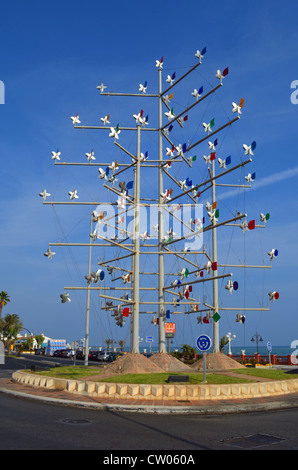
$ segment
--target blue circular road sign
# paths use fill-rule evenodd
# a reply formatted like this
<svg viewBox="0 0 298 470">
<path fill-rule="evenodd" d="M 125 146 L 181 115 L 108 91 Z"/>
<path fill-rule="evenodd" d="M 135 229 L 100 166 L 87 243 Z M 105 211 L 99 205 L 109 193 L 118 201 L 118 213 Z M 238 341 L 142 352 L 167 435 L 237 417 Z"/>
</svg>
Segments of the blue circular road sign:
<svg viewBox="0 0 298 470">
<path fill-rule="evenodd" d="M 203 334 L 204 335 L 200 335 L 197 339 L 197 347 L 200 351 L 204 352 L 210 349 L 212 342 L 211 338 L 207 335 Z"/>
<path fill-rule="evenodd" d="M 272 352 L 272 346 L 270 342 L 268 340 L 267 344 L 267 348 L 268 352 Z"/>
</svg>

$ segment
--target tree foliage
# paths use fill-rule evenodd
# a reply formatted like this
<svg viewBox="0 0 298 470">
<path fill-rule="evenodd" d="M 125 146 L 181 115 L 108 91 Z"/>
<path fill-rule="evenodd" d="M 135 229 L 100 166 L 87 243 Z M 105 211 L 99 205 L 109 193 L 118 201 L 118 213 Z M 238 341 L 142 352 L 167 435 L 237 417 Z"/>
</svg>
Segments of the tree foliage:
<svg viewBox="0 0 298 470">
<path fill-rule="evenodd" d="M 6 291 L 1 291 L 0 294 L 0 320 L 2 315 L 2 310 L 5 305 L 9 302 L 10 302 L 10 298 Z"/>
<path fill-rule="evenodd" d="M 14 342 L 16 340 L 17 336 L 22 329 L 23 328 L 23 324 L 20 318 L 17 314 L 7 314 L 1 322 L 1 330 L 2 336 L 5 342 L 8 347 L 8 351 L 10 352 L 11 346 Z"/>
</svg>

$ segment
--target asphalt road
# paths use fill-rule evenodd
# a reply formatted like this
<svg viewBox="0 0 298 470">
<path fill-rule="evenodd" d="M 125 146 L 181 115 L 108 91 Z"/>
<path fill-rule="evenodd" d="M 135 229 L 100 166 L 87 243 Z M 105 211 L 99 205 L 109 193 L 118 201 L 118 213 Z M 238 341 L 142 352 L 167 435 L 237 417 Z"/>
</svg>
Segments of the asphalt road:
<svg viewBox="0 0 298 470">
<path fill-rule="evenodd" d="M 201 450 L 248 449 L 298 449 L 297 423 L 298 409 L 273 412 L 204 417 L 193 415 L 142 415 L 135 413 L 122 413 L 110 411 L 89 410 L 45 404 L 3 395 L 0 394 L 1 419 L 0 424 L 0 449 L 15 450 L 88 450 L 155 450 L 167 450 L 176 451 L 187 450 L 196 451 Z M 242 436 L 255 436 L 252 442 Z M 238 438 L 238 442 L 232 444 L 229 440 Z"/>
<path fill-rule="evenodd" d="M 146 453 L 140 451 L 169 451 L 173 454 L 188 450 L 195 460 L 198 450 L 227 450 L 254 449 L 275 450 L 298 449 L 298 436 L 297 429 L 298 409 L 270 412 L 224 415 L 218 416 L 180 415 L 158 415 L 83 409 L 46 404 L 0 394 L 0 449 L 15 450 L 75 450 L 101 450 L 97 462 L 111 455 L 111 451 L 128 451 L 140 459 L 137 463 L 141 463 L 141 455 L 146 460 Z M 0 368 L 0 376 L 11 373 L 12 368 L 21 368 L 26 367 L 33 362 L 43 360 L 39 357 L 12 359 Z"/>
</svg>

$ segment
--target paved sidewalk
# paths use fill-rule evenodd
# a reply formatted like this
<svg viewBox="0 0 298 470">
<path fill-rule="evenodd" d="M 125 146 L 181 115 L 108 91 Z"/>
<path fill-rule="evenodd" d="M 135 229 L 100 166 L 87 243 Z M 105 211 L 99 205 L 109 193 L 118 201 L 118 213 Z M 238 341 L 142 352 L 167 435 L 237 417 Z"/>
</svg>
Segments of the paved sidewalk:
<svg viewBox="0 0 298 470">
<path fill-rule="evenodd" d="M 286 409 L 298 407 L 298 393 L 269 397 L 251 399 L 215 400 L 156 400 L 152 401 L 148 400 L 118 399 L 90 397 L 57 390 L 36 388 L 16 383 L 10 378 L 0 378 L 0 393 L 4 393 L 16 397 L 44 402 L 58 405 L 80 407 L 102 410 L 131 412 L 171 414 L 199 414 L 206 415 L 253 412 L 276 410 Z"/>
</svg>

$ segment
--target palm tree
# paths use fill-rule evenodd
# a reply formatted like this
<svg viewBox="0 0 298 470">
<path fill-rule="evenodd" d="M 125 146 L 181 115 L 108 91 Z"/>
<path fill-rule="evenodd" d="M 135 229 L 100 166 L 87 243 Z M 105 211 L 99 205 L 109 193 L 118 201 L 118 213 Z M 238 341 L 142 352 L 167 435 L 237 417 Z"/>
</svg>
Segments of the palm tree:
<svg viewBox="0 0 298 470">
<path fill-rule="evenodd" d="M 36 335 L 35 338 L 35 339 L 37 343 L 37 347 L 40 348 L 45 339 L 45 338 L 41 333 L 40 335 Z"/>
<path fill-rule="evenodd" d="M 123 352 L 123 349 L 126 343 L 126 341 L 124 340 L 119 340 L 118 343 L 120 347 L 121 352 Z"/>
<path fill-rule="evenodd" d="M 186 359 L 193 359 L 196 353 L 196 349 L 191 346 L 187 344 L 183 344 L 180 349 L 182 353 L 182 357 Z"/>
<path fill-rule="evenodd" d="M 229 343 L 229 340 L 225 337 L 227 336 L 223 336 L 220 341 L 220 345 L 219 346 L 220 348 L 220 352 L 224 353 L 225 346 Z"/>
<path fill-rule="evenodd" d="M 0 318 L 1 320 L 2 309 L 9 301 L 10 303 L 10 298 L 6 291 L 1 291 L 0 294 Z"/>
<path fill-rule="evenodd" d="M 114 340 L 112 339 L 105 339 L 104 342 L 107 346 L 107 351 L 109 351 L 109 347 L 113 344 Z"/>
<path fill-rule="evenodd" d="M 7 314 L 4 318 L 2 334 L 8 344 L 8 352 L 10 352 L 11 348 L 11 344 L 14 342 L 17 337 L 18 333 L 23 329 L 23 325 L 22 322 L 17 314 Z"/>
</svg>

